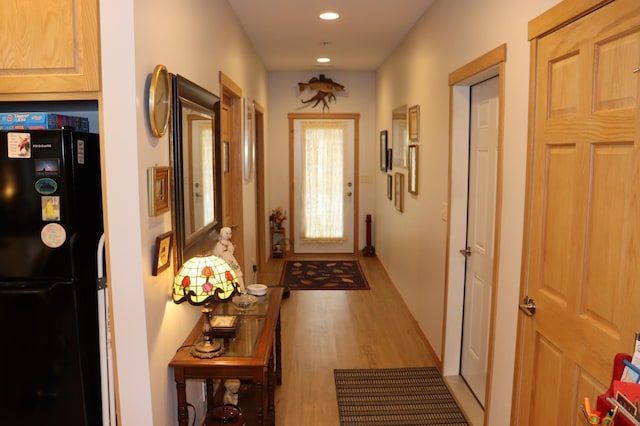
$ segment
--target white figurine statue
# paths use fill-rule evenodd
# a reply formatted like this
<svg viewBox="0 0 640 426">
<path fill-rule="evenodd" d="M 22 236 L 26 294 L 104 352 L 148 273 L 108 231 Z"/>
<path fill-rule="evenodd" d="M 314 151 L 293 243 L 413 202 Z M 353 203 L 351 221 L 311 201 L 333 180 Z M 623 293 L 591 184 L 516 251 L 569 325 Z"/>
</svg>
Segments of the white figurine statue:
<svg viewBox="0 0 640 426">
<path fill-rule="evenodd" d="M 213 251 L 214 255 L 226 261 L 237 276 L 241 292 L 244 293 L 245 289 L 243 278 L 243 274 L 241 269 L 233 254 L 235 249 L 234 245 L 231 241 L 232 233 L 231 228 L 227 227 L 222 227 L 218 236 L 218 241 Z"/>
<path fill-rule="evenodd" d="M 238 404 L 238 392 L 241 384 L 240 380 L 236 379 L 226 379 L 224 385 L 226 389 L 223 400 L 224 404 L 229 404 L 237 406 Z"/>
</svg>

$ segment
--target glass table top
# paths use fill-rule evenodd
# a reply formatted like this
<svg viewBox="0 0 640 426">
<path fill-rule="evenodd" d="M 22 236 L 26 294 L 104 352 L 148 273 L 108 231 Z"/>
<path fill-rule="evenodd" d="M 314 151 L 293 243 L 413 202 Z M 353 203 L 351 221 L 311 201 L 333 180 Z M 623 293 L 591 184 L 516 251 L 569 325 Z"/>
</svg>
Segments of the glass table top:
<svg viewBox="0 0 640 426">
<path fill-rule="evenodd" d="M 223 345 L 224 352 L 223 357 L 252 357 L 256 356 L 256 350 L 265 322 L 265 318 L 268 312 L 270 299 L 273 289 L 268 289 L 266 294 L 262 296 L 254 296 L 255 302 L 246 308 L 242 308 L 236 305 L 231 301 L 218 302 L 213 308 L 212 317 L 223 315 L 238 316 L 239 319 L 234 338 L 214 338 L 213 340 Z"/>
<path fill-rule="evenodd" d="M 235 366 L 260 365 L 271 357 L 271 339 L 279 337 L 278 331 L 280 304 L 282 299 L 283 287 L 275 286 L 268 289 L 264 296 L 255 296 L 256 301 L 247 308 L 238 307 L 230 301 L 215 302 L 211 305 L 210 324 L 217 324 L 213 329 L 213 342 L 221 344 L 224 353 L 217 357 L 203 359 L 192 355 L 190 350 L 205 339 L 202 333 L 202 319 L 197 322 L 189 335 L 170 363 L 173 368 L 199 367 L 208 368 L 231 368 Z M 224 316 L 233 318 L 219 318 Z"/>
<path fill-rule="evenodd" d="M 252 357 L 256 356 L 256 348 L 264 326 L 265 318 L 261 317 L 244 316 L 239 319 L 239 323 L 236 330 L 235 338 L 214 338 L 213 341 L 219 343 L 223 346 L 223 356 L 232 357 Z"/>
<path fill-rule="evenodd" d="M 262 296 L 253 296 L 257 301 L 247 308 L 242 308 L 237 306 L 231 301 L 218 302 L 213 309 L 213 315 L 236 315 L 240 316 L 249 315 L 254 315 L 263 316 L 267 314 L 269 306 L 269 301 L 272 289 L 268 289 L 266 294 Z"/>
</svg>

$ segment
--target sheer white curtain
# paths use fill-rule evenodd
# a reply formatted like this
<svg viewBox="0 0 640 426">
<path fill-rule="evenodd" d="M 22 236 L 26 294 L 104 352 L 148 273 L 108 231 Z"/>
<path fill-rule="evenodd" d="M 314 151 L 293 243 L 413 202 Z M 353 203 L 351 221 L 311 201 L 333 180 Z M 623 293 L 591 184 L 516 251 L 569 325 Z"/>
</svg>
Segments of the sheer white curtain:
<svg viewBox="0 0 640 426">
<path fill-rule="evenodd" d="M 303 212 L 301 223 L 302 238 L 307 241 L 324 242 L 338 241 L 344 239 L 343 204 L 344 172 L 343 168 L 345 124 L 339 121 L 325 121 L 321 122 L 306 122 L 302 124 L 302 172 L 303 180 L 302 184 Z"/>
</svg>

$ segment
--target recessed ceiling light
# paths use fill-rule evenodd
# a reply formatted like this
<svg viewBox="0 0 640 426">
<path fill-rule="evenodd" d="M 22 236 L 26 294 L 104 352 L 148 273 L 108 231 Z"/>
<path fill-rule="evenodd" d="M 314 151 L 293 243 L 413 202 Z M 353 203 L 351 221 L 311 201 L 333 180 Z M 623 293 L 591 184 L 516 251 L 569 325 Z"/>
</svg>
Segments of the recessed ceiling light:
<svg viewBox="0 0 640 426">
<path fill-rule="evenodd" d="M 325 12 L 321 14 L 320 13 L 320 18 L 324 20 L 334 20 L 338 19 L 340 15 L 338 13 L 334 12 Z"/>
<path fill-rule="evenodd" d="M 319 63 L 327 63 L 331 61 L 331 59 L 327 57 L 320 57 L 315 60 Z"/>
</svg>

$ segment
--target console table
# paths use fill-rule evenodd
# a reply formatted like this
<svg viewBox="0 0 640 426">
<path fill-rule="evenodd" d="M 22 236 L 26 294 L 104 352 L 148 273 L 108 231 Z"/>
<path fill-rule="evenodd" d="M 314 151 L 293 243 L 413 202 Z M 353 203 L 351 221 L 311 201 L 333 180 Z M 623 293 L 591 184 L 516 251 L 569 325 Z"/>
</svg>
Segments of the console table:
<svg viewBox="0 0 640 426">
<path fill-rule="evenodd" d="M 188 416 L 185 381 L 189 379 L 205 379 L 207 392 L 207 412 L 214 408 L 214 379 L 238 379 L 252 382 L 255 398 L 254 403 L 249 405 L 255 410 L 256 425 L 275 425 L 275 384 L 280 385 L 282 380 L 280 326 L 280 309 L 283 292 L 283 287 L 269 287 L 266 295 L 258 297 L 258 301 L 248 309 L 238 309 L 230 302 L 217 303 L 214 307 L 213 315 L 238 315 L 239 323 L 235 338 L 213 339 L 223 345 L 224 351 L 222 356 L 210 359 L 196 358 L 190 355 L 190 348 L 202 339 L 202 317 L 196 324 L 191 332 L 169 364 L 173 368 L 177 388 L 178 420 L 180 426 L 188 426 Z"/>
</svg>

